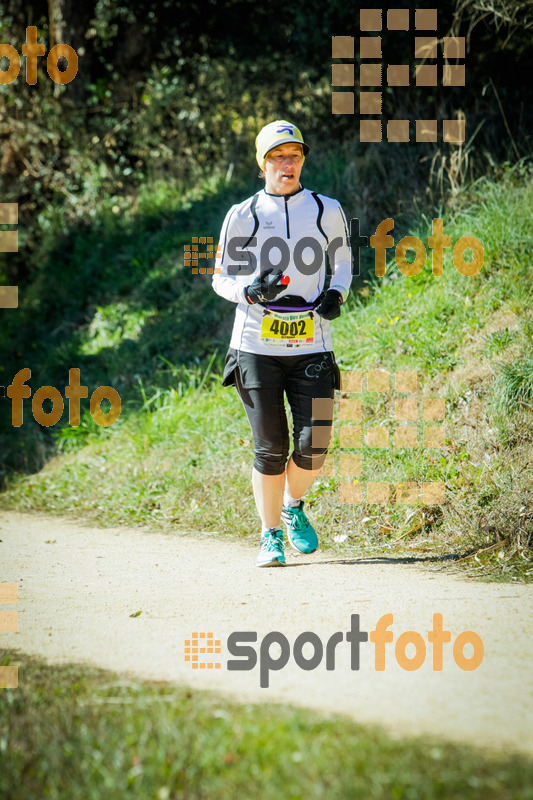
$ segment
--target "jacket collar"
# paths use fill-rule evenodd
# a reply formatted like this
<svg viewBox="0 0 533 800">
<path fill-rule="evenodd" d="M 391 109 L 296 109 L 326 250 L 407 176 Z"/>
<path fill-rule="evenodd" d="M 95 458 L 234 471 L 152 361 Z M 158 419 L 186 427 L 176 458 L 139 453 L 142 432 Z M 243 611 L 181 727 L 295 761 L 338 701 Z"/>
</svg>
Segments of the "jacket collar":
<svg viewBox="0 0 533 800">
<path fill-rule="evenodd" d="M 272 193 L 267 192 L 265 187 L 263 190 L 266 195 L 276 197 L 291 197 L 304 191 L 304 187 L 300 184 L 299 183 L 299 187 L 295 192 L 287 194 L 282 194 L 280 195 Z"/>
</svg>

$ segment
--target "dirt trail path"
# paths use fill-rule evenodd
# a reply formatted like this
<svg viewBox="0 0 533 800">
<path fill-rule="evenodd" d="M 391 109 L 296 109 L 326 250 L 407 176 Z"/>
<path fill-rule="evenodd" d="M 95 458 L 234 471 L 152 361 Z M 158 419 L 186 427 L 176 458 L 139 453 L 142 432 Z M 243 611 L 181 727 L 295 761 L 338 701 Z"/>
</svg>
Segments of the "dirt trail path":
<svg viewBox="0 0 533 800">
<path fill-rule="evenodd" d="M 51 663 L 86 662 L 142 678 L 182 682 L 199 689 L 216 689 L 239 701 L 284 701 L 328 712 L 344 712 L 358 721 L 382 724 L 395 735 L 430 734 L 480 745 L 503 747 L 533 754 L 533 684 L 531 680 L 533 586 L 474 583 L 419 564 L 338 558 L 322 553 L 304 557 L 287 548 L 288 567 L 262 570 L 255 568 L 256 548 L 210 536 L 169 535 L 131 528 L 98 529 L 43 515 L 3 512 L 0 517 L 0 581 L 19 584 L 19 633 L 1 633 L 0 644 L 43 657 Z M 374 670 L 374 644 L 362 643 L 360 671 L 351 670 L 349 644 L 344 640 L 337 646 L 335 671 L 325 671 L 325 660 L 311 672 L 297 667 L 291 653 L 295 638 L 304 631 L 317 632 L 324 644 L 335 631 L 349 631 L 351 614 L 360 614 L 361 629 L 372 632 L 381 616 L 394 613 L 394 643 L 386 645 L 386 668 L 382 673 Z M 464 630 L 476 631 L 484 642 L 484 661 L 476 671 L 462 671 L 454 662 L 451 644 L 444 644 L 444 669 L 433 672 L 431 646 L 420 670 L 408 672 L 396 664 L 395 643 L 402 631 L 417 631 L 427 640 L 434 613 L 441 613 L 453 640 Z M 285 634 L 292 648 L 289 662 L 281 671 L 271 671 L 269 688 L 259 688 L 259 666 L 250 671 L 227 671 L 227 636 L 233 631 L 257 631 L 256 652 L 264 635 L 275 630 Z M 222 642 L 221 670 L 194 670 L 184 660 L 184 642 L 195 631 L 213 632 Z M 311 645 L 305 646 L 304 657 L 311 657 Z M 272 646 L 272 657 L 277 657 L 279 648 Z"/>
</svg>

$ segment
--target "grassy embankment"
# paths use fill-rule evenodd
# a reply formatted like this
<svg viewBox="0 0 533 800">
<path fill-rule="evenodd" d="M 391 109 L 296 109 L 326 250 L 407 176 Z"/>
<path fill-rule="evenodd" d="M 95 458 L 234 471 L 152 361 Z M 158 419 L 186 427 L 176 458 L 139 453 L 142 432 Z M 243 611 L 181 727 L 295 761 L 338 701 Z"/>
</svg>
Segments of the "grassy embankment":
<svg viewBox="0 0 533 800">
<path fill-rule="evenodd" d="M 364 727 L 340 716 L 324 719 L 311 712 L 273 705 L 234 705 L 210 693 L 191 692 L 179 687 L 128 682 L 114 675 L 90 668 L 45 666 L 26 657 L 12 659 L 19 664 L 20 688 L 0 691 L 1 748 L 0 795 L 15 800 L 46 797 L 55 800 L 140 798 L 158 800 L 177 800 L 181 798 L 313 798 L 377 800 L 473 800 L 482 797 L 488 800 L 527 800 L 533 798 L 533 763 L 524 757 L 486 752 L 425 738 L 406 742 L 389 737 L 378 728 Z"/>
<path fill-rule="evenodd" d="M 357 284 L 342 317 L 334 323 L 335 350 L 341 369 L 418 370 L 420 410 L 422 397 L 447 397 L 446 446 L 439 450 L 371 449 L 363 445 L 363 473 L 353 480 L 444 482 L 447 491 L 444 505 L 403 505 L 393 498 L 388 506 L 340 504 L 338 462 L 335 475 L 319 477 L 308 496 L 308 507 L 322 534 L 322 545 L 346 554 L 368 550 L 431 555 L 485 551 L 465 561 L 506 577 L 531 577 L 531 537 L 533 533 L 533 492 L 531 460 L 533 381 L 533 351 L 531 219 L 526 210 L 533 206 L 533 185 L 529 171 L 522 166 L 496 182 L 481 179 L 444 218 L 444 231 L 454 243 L 465 233 L 479 237 L 485 247 L 485 263 L 479 275 L 465 278 L 453 267 L 450 249 L 445 256 L 443 277 L 432 276 L 429 251 L 425 269 L 418 276 L 405 278 L 390 261 L 385 280 Z M 137 385 L 129 387 L 120 421 L 108 429 L 95 425 L 87 411 L 79 428 L 64 427 L 56 434 L 61 452 L 40 473 L 12 479 L 2 497 L 2 505 L 77 515 L 106 524 L 129 523 L 257 535 L 257 523 L 249 479 L 252 460 L 252 439 L 236 392 L 222 389 L 218 373 L 229 337 L 232 310 L 211 292 L 207 276 L 193 278 L 163 252 L 151 270 L 147 252 L 134 256 L 154 297 L 167 270 L 182 285 L 178 317 L 153 310 L 138 311 L 138 304 L 119 301 L 98 310 L 90 325 L 80 325 L 67 356 L 72 367 L 82 358 L 105 356 L 108 375 L 127 373 L 128 358 L 137 359 L 152 315 L 156 318 L 160 336 L 146 348 L 146 356 L 161 365 L 158 374 L 137 376 Z M 168 357 L 166 333 L 178 340 L 176 354 L 198 347 L 200 314 L 216 332 L 212 356 L 197 367 L 186 367 Z M 394 394 L 364 392 L 362 423 L 386 426 L 394 442 Z M 149 199 L 152 214 L 168 214 L 169 198 L 164 191 Z M 432 220 L 423 218 L 408 231 L 427 243 Z M 177 248 L 190 239 L 174 230 L 168 232 Z M 147 248 L 165 251 L 154 233 Z M 87 245 L 74 258 L 94 258 Z M 339 448 L 339 419 L 335 426 L 335 459 Z M 124 262 L 133 256 L 129 249 L 115 256 Z M 423 438 L 419 411 L 418 442 Z"/>
</svg>

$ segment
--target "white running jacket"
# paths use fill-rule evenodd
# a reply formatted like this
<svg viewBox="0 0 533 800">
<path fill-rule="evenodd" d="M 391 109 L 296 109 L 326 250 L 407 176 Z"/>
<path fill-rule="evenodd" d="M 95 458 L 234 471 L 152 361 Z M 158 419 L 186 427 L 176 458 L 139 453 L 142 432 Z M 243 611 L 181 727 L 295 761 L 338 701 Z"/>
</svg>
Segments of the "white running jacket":
<svg viewBox="0 0 533 800">
<path fill-rule="evenodd" d="M 291 282 L 275 300 L 279 303 L 285 295 L 296 295 L 311 303 L 323 292 L 326 276 L 326 250 L 328 255 L 332 273 L 330 288 L 338 290 L 345 302 L 352 278 L 352 261 L 346 217 L 338 201 L 301 187 L 293 195 L 271 195 L 264 189 L 241 203 L 231 207 L 224 220 L 219 241 L 220 251 L 216 261 L 212 284 L 216 293 L 237 305 L 230 347 L 247 352 L 275 355 L 294 355 L 306 352 L 332 351 L 330 322 L 314 313 L 314 339 L 312 343 L 277 343 L 273 345 L 261 339 L 261 330 L 265 308 L 259 304 L 249 304 L 243 291 L 266 267 L 283 268 Z"/>
</svg>

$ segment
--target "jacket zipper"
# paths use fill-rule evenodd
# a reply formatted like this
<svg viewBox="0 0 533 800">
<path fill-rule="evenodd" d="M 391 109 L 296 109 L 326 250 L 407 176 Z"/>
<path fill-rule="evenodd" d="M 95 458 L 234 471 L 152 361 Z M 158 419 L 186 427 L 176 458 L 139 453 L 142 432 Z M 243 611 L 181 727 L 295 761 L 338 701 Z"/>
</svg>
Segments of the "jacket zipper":
<svg viewBox="0 0 533 800">
<path fill-rule="evenodd" d="M 287 239 L 290 239 L 290 230 L 289 226 L 288 207 L 287 205 L 288 201 L 288 196 L 284 195 L 285 206 L 286 226 Z"/>
</svg>

